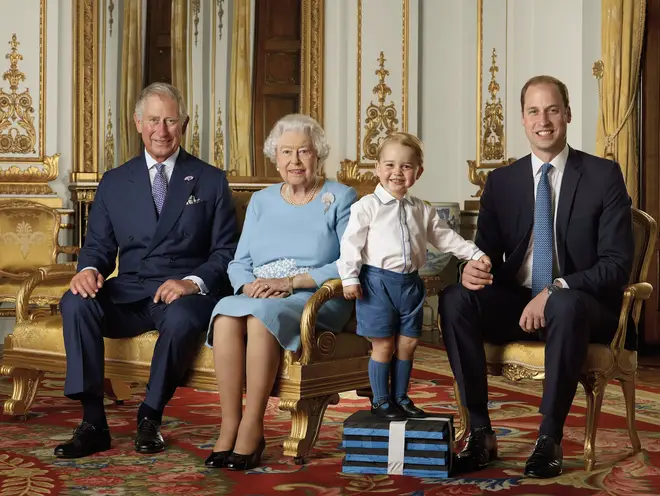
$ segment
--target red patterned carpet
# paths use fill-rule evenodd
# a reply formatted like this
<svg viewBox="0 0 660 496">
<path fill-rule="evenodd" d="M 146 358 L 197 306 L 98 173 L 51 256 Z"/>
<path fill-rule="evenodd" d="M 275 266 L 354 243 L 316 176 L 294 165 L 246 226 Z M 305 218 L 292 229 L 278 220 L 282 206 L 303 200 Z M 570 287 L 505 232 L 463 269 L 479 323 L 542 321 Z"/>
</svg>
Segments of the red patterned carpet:
<svg viewBox="0 0 660 496">
<path fill-rule="evenodd" d="M 535 440 L 539 418 L 540 384 L 526 382 L 513 384 L 501 379 L 491 379 L 491 409 L 499 440 L 501 460 L 487 470 L 460 479 L 438 480 L 396 476 L 345 475 L 341 473 L 341 428 L 343 420 L 353 412 L 367 407 L 367 401 L 352 394 L 343 395 L 339 405 L 328 409 L 316 449 L 305 466 L 296 466 L 291 459 L 282 456 L 281 444 L 289 429 L 288 414 L 278 411 L 276 399 L 270 402 L 266 417 L 267 449 L 263 467 L 248 473 L 206 469 L 202 463 L 216 439 L 220 414 L 216 393 L 181 389 L 166 411 L 163 431 L 170 448 L 165 453 L 154 456 L 137 455 L 131 450 L 139 395 L 123 406 L 107 405 L 113 437 L 113 449 L 100 455 L 78 460 L 57 460 L 52 454 L 54 446 L 69 437 L 80 415 L 77 404 L 62 397 L 63 377 L 47 376 L 36 402 L 34 416 L 25 422 L 0 415 L 0 496 L 180 494 L 197 495 L 257 495 L 278 494 L 295 496 L 386 495 L 470 495 L 494 492 L 521 495 L 571 495 L 576 494 L 621 495 L 660 494 L 660 388 L 638 387 L 638 426 L 644 452 L 632 458 L 626 429 L 622 396 L 618 387 L 612 384 L 606 391 L 597 444 L 598 463 L 595 471 L 587 473 L 583 471 L 582 448 L 584 432 L 584 396 L 580 391 L 568 422 L 564 440 L 565 472 L 560 478 L 545 481 L 521 478 L 524 464 Z M 419 349 L 412 395 L 417 404 L 432 412 L 453 413 L 453 392 L 449 368 L 443 351 L 428 347 Z M 10 382 L 3 378 L 0 382 L 0 402 L 10 391 Z"/>
</svg>

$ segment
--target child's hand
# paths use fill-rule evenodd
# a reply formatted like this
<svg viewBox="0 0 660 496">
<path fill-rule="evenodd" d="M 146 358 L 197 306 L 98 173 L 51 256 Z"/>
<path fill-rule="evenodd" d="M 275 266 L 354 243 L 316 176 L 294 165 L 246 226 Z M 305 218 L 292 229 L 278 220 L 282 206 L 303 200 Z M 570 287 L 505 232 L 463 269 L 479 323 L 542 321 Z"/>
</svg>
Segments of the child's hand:
<svg viewBox="0 0 660 496">
<path fill-rule="evenodd" d="M 343 288 L 344 297 L 348 300 L 361 299 L 363 295 L 362 294 L 361 284 L 356 284 L 354 285 L 350 285 Z"/>
<path fill-rule="evenodd" d="M 487 270 L 489 273 L 492 268 L 492 264 L 491 260 L 487 255 L 483 255 L 479 260 L 481 262 L 487 265 L 488 266 Z"/>
</svg>

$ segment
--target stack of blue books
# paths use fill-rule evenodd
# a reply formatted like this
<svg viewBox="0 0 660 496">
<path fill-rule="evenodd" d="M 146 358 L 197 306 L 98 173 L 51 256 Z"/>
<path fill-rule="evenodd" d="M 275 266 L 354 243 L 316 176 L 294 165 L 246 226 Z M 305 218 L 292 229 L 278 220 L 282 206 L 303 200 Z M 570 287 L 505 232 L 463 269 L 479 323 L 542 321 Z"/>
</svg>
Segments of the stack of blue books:
<svg viewBox="0 0 660 496">
<path fill-rule="evenodd" d="M 342 468 L 343 473 L 406 475 L 420 477 L 449 478 L 452 468 L 452 450 L 454 435 L 453 416 L 440 416 L 400 421 L 389 421 L 375 416 L 368 409 L 355 413 L 345 420 L 343 427 L 343 439 L 342 446 L 345 452 Z"/>
</svg>

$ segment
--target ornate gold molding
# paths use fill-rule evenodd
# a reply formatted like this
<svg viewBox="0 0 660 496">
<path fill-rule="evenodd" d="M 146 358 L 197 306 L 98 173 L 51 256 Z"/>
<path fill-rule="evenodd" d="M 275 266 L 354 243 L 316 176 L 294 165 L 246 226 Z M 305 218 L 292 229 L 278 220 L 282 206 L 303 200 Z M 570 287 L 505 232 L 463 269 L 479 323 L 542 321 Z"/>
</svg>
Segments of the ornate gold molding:
<svg viewBox="0 0 660 496">
<path fill-rule="evenodd" d="M 10 60 L 10 69 L 3 73 L 2 79 L 9 82 L 9 94 L 0 87 L 0 154 L 23 154 L 36 153 L 35 147 L 37 138 L 34 123 L 34 110 L 32 106 L 32 98 L 28 88 L 19 93 L 19 83 L 26 80 L 25 74 L 18 69 L 18 62 L 24 58 L 18 51 L 19 44 L 15 32 L 9 43 L 11 47 L 10 52 L 4 57 Z"/>
<path fill-rule="evenodd" d="M 105 156 L 105 161 L 104 165 L 106 170 L 113 168 L 115 164 L 115 146 L 113 133 L 112 114 L 111 108 L 111 104 L 109 101 L 108 105 L 108 109 L 106 127 L 105 142 L 104 146 Z"/>
<path fill-rule="evenodd" d="M 73 76 L 74 88 L 73 111 L 73 170 L 71 174 L 71 182 L 92 181 L 98 180 L 98 131 L 99 127 L 98 118 L 98 39 L 98 2 L 94 0 L 73 0 L 74 12 L 74 61 Z"/>
<path fill-rule="evenodd" d="M 224 156 L 225 150 L 222 117 L 221 103 L 222 102 L 218 101 L 217 116 L 214 138 L 214 164 L 220 168 L 224 168 Z"/>
<path fill-rule="evenodd" d="M 342 183 L 351 186 L 358 192 L 358 196 L 360 197 L 373 192 L 379 181 L 378 177 L 374 173 L 369 170 L 361 173 L 361 169 L 368 169 L 374 166 L 361 164 L 357 161 L 353 161 L 346 159 L 341 162 L 340 169 L 337 175 L 337 180 Z"/>
<path fill-rule="evenodd" d="M 198 32 L 199 17 L 201 9 L 201 5 L 200 0 L 192 0 L 193 21 L 194 25 L 194 43 L 196 47 L 198 44 L 198 38 L 199 30 Z"/>
<path fill-rule="evenodd" d="M 25 169 L 14 165 L 6 169 L 0 169 L 0 194 L 54 194 L 48 183 L 57 178 L 59 168 L 58 166 L 60 154 L 58 153 L 50 157 L 46 156 L 43 160 L 43 169 L 36 165 L 32 165 Z"/>
<path fill-rule="evenodd" d="M 409 0 L 402 0 L 402 65 L 402 105 L 401 109 L 402 129 L 404 132 L 408 132 L 408 122 L 407 118 L 408 110 L 407 105 L 409 72 L 408 69 L 408 55 L 409 33 Z"/>
<path fill-rule="evenodd" d="M 302 0 L 302 14 L 301 79 L 301 112 L 309 115 L 323 125 L 323 81 L 324 53 L 323 49 L 324 39 L 324 0 Z"/>
<path fill-rule="evenodd" d="M 496 63 L 497 57 L 496 49 L 493 47 L 491 56 L 492 60 L 492 64 L 489 70 L 491 77 L 488 88 L 490 95 L 490 101 L 486 101 L 484 116 L 482 126 L 483 134 L 481 154 L 484 160 L 501 160 L 505 158 L 504 133 L 504 116 L 502 100 L 497 95 L 501 88 L 494 75 L 500 70 Z"/>
<path fill-rule="evenodd" d="M 113 23 L 114 23 L 113 16 L 113 12 L 115 7 L 114 2 L 113 0 L 109 0 L 108 9 L 108 16 L 109 32 L 109 36 L 112 37 Z"/>
<path fill-rule="evenodd" d="M 386 97 L 392 93 L 392 91 L 385 81 L 386 77 L 391 73 L 385 68 L 385 59 L 383 51 L 381 51 L 378 60 L 379 67 L 375 72 L 379 79 L 378 83 L 373 87 L 373 92 L 378 98 L 378 103 L 374 105 L 373 100 L 366 109 L 365 132 L 364 139 L 362 144 L 363 158 L 374 161 L 377 160 L 377 150 L 380 142 L 383 138 L 383 132 L 386 136 L 396 131 L 398 121 L 396 108 L 393 100 L 389 104 L 385 104 Z"/>
<path fill-rule="evenodd" d="M 220 40 L 222 39 L 223 29 L 224 5 L 224 0 L 216 0 L 216 7 L 218 19 L 218 39 Z"/>
<path fill-rule="evenodd" d="M 191 146 L 191 154 L 197 157 L 201 156 L 200 155 L 200 145 L 199 126 L 199 122 L 198 105 L 195 106 L 195 111 L 193 129 L 192 139 Z"/>
</svg>

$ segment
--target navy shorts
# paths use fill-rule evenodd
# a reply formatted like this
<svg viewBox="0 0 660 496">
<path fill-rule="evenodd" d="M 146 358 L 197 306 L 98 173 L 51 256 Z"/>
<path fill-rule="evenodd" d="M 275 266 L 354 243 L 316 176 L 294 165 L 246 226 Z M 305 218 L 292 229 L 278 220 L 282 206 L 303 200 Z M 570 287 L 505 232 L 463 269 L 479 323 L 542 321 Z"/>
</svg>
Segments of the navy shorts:
<svg viewBox="0 0 660 496">
<path fill-rule="evenodd" d="M 356 303 L 357 334 L 366 337 L 388 337 L 400 334 L 413 338 L 420 338 L 423 321 L 423 306 L 426 294 L 424 283 L 417 272 L 403 274 L 366 265 L 362 269 L 359 277 L 363 295 Z"/>
</svg>

